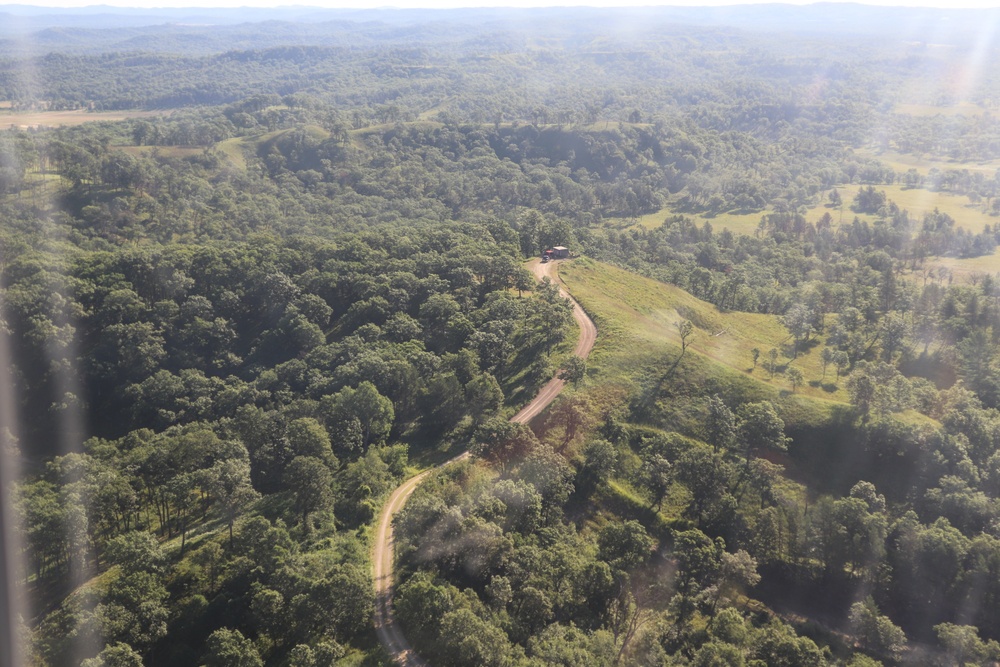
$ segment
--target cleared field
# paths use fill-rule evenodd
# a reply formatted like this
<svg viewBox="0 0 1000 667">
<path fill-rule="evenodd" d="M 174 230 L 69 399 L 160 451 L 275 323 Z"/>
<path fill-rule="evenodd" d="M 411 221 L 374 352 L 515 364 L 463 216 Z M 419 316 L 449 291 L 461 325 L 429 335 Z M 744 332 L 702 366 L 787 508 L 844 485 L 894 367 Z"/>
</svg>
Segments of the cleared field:
<svg viewBox="0 0 1000 667">
<path fill-rule="evenodd" d="M 314 140 L 320 141 L 324 141 L 330 138 L 330 132 L 316 125 L 307 124 L 297 128 L 276 130 L 253 138 L 246 138 L 246 141 L 252 143 L 259 145 L 275 139 L 283 135 L 288 134 L 301 129 Z"/>
<path fill-rule="evenodd" d="M 147 117 L 160 115 L 160 112 L 144 111 L 94 112 L 83 110 L 69 110 L 65 111 L 30 111 L 26 112 L 8 111 L 0 111 L 0 128 L 5 129 L 11 128 L 24 129 L 41 126 L 50 127 L 77 125 L 90 122 L 109 121 L 118 121 L 131 118 Z"/>
<path fill-rule="evenodd" d="M 982 205 L 971 204 L 966 196 L 917 188 L 907 188 L 901 185 L 875 185 L 876 190 L 885 191 L 888 198 L 907 211 L 918 221 L 926 214 L 936 209 L 949 215 L 956 221 L 957 226 L 973 232 L 980 232 L 986 224 L 992 225 L 1000 222 L 1000 217 L 992 216 L 985 212 Z M 870 222 L 875 221 L 875 216 L 856 213 L 850 209 L 852 201 L 863 185 L 853 184 L 837 187 L 845 204 L 839 209 L 829 207 L 825 192 L 820 204 L 808 209 L 805 213 L 807 220 L 814 223 L 828 211 L 833 217 L 835 225 L 851 222 L 855 216 Z M 752 234 L 756 231 L 762 216 L 771 210 L 745 214 L 724 213 L 713 216 L 701 214 L 683 213 L 700 224 L 710 223 L 716 232 L 726 229 L 735 234 Z M 668 205 L 659 211 L 637 217 L 615 217 L 606 219 L 604 225 L 621 229 L 636 226 L 651 229 L 661 226 L 666 218 L 677 213 Z M 925 172 L 935 165 L 939 168 L 973 168 L 992 174 L 1000 167 L 999 161 L 976 166 L 965 164 L 952 164 L 928 162 Z M 902 164 L 896 164 L 892 167 L 898 171 L 906 171 Z"/>
<path fill-rule="evenodd" d="M 817 339 L 792 362 L 784 353 L 791 351 L 791 337 L 775 316 L 722 311 L 680 289 L 586 258 L 580 258 L 560 266 L 560 277 L 573 295 L 597 321 L 599 334 L 591 363 L 601 371 L 603 381 L 611 384 L 641 375 L 653 359 L 679 356 L 681 340 L 675 323 L 685 318 L 695 326 L 685 354 L 701 357 L 716 374 L 729 375 L 724 381 L 755 381 L 761 391 L 776 397 L 783 395 L 790 399 L 814 398 L 826 401 L 847 402 L 847 390 L 835 383 L 835 371 L 831 366 L 823 379 L 820 357 L 821 346 Z M 778 369 L 794 366 L 804 373 L 806 383 L 790 397 L 791 387 L 785 376 L 776 373 L 772 378 L 765 368 L 768 350 L 779 349 Z M 761 358 L 754 370 L 751 354 L 753 348 L 761 349 Z"/>
</svg>

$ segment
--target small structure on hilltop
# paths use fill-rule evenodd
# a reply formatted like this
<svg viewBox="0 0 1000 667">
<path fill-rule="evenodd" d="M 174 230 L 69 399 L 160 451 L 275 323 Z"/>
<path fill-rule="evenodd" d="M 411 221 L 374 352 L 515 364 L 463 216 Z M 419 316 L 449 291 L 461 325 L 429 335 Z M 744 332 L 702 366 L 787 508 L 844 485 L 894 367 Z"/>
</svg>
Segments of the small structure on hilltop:
<svg viewBox="0 0 1000 667">
<path fill-rule="evenodd" d="M 569 257 L 569 252 L 568 248 L 561 246 L 555 246 L 552 250 L 552 257 L 556 259 L 561 259 Z"/>
</svg>

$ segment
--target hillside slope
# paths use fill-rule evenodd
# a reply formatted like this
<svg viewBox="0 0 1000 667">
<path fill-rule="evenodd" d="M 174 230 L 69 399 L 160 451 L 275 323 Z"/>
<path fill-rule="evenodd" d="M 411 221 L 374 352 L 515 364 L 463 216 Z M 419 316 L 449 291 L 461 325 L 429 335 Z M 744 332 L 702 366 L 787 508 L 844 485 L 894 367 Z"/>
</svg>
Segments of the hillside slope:
<svg viewBox="0 0 1000 667">
<path fill-rule="evenodd" d="M 820 358 L 821 338 L 812 340 L 794 361 L 790 359 L 792 339 L 777 316 L 740 312 L 724 312 L 678 288 L 591 259 L 580 259 L 564 266 L 560 274 L 575 297 L 606 326 L 615 333 L 616 341 L 599 344 L 597 351 L 610 361 L 612 367 L 627 363 L 627 359 L 657 354 L 678 357 L 681 342 L 676 322 L 689 319 L 694 327 L 686 350 L 705 361 L 715 362 L 719 367 L 712 374 L 732 375 L 731 381 L 752 380 L 757 392 L 778 396 L 791 392 L 790 383 L 779 373 L 792 366 L 799 368 L 805 376 L 806 385 L 796 389 L 796 396 L 846 403 L 848 398 L 842 382 L 835 382 L 835 369 L 829 367 L 824 378 Z M 779 351 L 776 373 L 772 377 L 765 368 L 768 351 L 773 348 Z M 755 347 L 762 353 L 755 369 L 751 353 Z"/>
</svg>

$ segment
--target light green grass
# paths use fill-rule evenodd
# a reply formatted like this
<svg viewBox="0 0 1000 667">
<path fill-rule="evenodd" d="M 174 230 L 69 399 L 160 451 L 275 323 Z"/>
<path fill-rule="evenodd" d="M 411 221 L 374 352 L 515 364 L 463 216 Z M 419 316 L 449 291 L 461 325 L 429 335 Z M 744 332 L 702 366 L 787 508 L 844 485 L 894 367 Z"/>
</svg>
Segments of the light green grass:
<svg viewBox="0 0 1000 667">
<path fill-rule="evenodd" d="M 330 132 L 316 125 L 305 125 L 297 128 L 278 130 L 253 137 L 238 137 L 222 141 L 215 144 L 215 148 L 227 156 L 232 164 L 242 169 L 246 169 L 246 155 L 248 151 L 256 153 L 257 149 L 264 144 L 292 131 L 303 130 L 313 139 L 317 141 L 324 141 L 330 138 Z"/>
<path fill-rule="evenodd" d="M 122 146 L 117 149 L 132 155 L 148 155 L 154 152 L 164 157 L 179 158 L 199 155 L 205 150 L 204 147 L 178 146 Z"/>
<path fill-rule="evenodd" d="M 714 215 L 709 215 L 685 213 L 686 216 L 694 220 L 700 225 L 710 223 L 713 229 L 717 232 L 727 229 L 735 234 L 752 234 L 757 228 L 763 214 L 761 211 L 747 214 L 725 213 Z M 639 226 L 649 229 L 653 229 L 662 225 L 665 219 L 677 213 L 667 206 L 656 212 L 637 217 L 616 217 L 607 219 L 606 224 L 613 227 L 620 228 Z"/>
<path fill-rule="evenodd" d="M 296 127 L 277 130 L 260 135 L 256 137 L 245 139 L 250 144 L 260 145 L 278 138 L 289 133 L 302 130 L 313 139 L 319 141 L 324 141 L 330 138 L 330 132 L 316 125 L 308 124 Z"/>
<path fill-rule="evenodd" d="M 789 382 L 781 375 L 770 376 L 763 366 L 769 349 L 790 350 L 791 338 L 776 316 L 737 312 L 724 312 L 676 287 L 654 281 L 590 259 L 581 258 L 560 266 L 560 276 L 573 295 L 598 323 L 599 336 L 590 364 L 598 370 L 605 393 L 616 384 L 627 383 L 648 367 L 652 359 L 679 356 L 680 339 L 675 322 L 686 318 L 695 326 L 686 353 L 718 367 L 712 372 L 733 375 L 758 385 L 758 392 L 784 397 L 791 404 L 806 399 L 820 399 L 824 402 L 845 403 L 848 399 L 845 388 L 834 384 L 834 371 L 831 367 L 823 380 L 820 358 L 821 345 L 816 344 L 792 362 L 782 353 L 778 361 L 779 367 L 791 365 L 803 371 L 806 381 L 791 397 Z M 751 350 L 756 347 L 762 352 L 757 368 L 753 369 Z"/>
<path fill-rule="evenodd" d="M 216 149 L 225 154 L 232 164 L 242 169 L 246 169 L 246 162 L 245 151 L 249 145 L 244 138 L 234 138 L 222 141 L 216 144 Z"/>
<path fill-rule="evenodd" d="M 372 125 L 349 131 L 352 137 L 366 137 L 383 133 L 396 127 L 397 123 L 385 123 Z M 430 130 L 445 128 L 444 124 L 437 121 L 420 119 L 420 120 L 397 124 L 410 128 Z"/>
<path fill-rule="evenodd" d="M 856 154 L 862 157 L 878 160 L 890 167 L 898 173 L 904 173 L 913 168 L 919 173 L 925 175 L 932 169 L 936 169 L 940 171 L 965 169 L 971 172 L 979 172 L 992 176 L 1000 167 L 1000 160 L 996 160 L 971 163 L 889 151 L 879 151 L 868 148 L 855 150 Z"/>
<path fill-rule="evenodd" d="M 944 257 L 935 258 L 926 262 L 923 269 L 930 269 L 937 272 L 942 268 L 948 269 L 954 282 L 961 283 L 968 283 L 974 274 L 993 274 L 1000 273 L 1000 250 L 991 255 L 963 259 Z M 924 282 L 924 272 L 919 270 L 906 275 L 919 282 Z"/>
<path fill-rule="evenodd" d="M 988 215 L 982 205 L 971 204 L 966 196 L 917 188 L 907 188 L 901 185 L 876 185 L 877 190 L 885 191 L 888 198 L 907 211 L 919 222 L 925 214 L 937 209 L 951 216 L 959 227 L 978 233 L 987 224 L 993 225 L 1000 221 L 1000 217 Z M 712 216 L 703 214 L 683 213 L 700 225 L 710 223 L 715 233 L 727 229 L 732 233 L 750 235 L 756 232 L 762 216 L 772 211 L 768 210 L 746 214 L 724 213 Z M 867 186 L 856 184 L 837 186 L 844 203 L 840 209 L 829 207 L 825 192 L 821 202 L 805 211 L 807 220 L 814 223 L 828 211 L 833 217 L 835 227 L 841 223 L 850 224 L 855 216 L 872 223 L 876 216 L 856 213 L 849 208 L 859 189 Z M 640 227 L 651 229 L 661 226 L 665 219 L 676 213 L 669 205 L 656 212 L 636 217 L 611 217 L 604 222 L 607 226 L 617 228 Z M 979 167 L 985 172 L 992 174 L 1000 167 L 1000 161 Z M 956 165 L 947 168 L 968 168 L 969 165 Z M 907 171 L 898 164 L 892 167 L 900 171 Z"/>
<path fill-rule="evenodd" d="M 982 231 L 985 225 L 1000 222 L 999 218 L 984 213 L 981 206 L 970 204 L 967 197 L 943 192 L 934 192 L 920 188 L 908 189 L 900 185 L 874 186 L 876 190 L 884 191 L 890 200 L 909 212 L 910 216 L 919 222 L 923 219 L 924 215 L 936 209 L 951 216 L 956 222 L 956 226 L 977 233 Z M 811 222 L 816 222 L 827 210 L 833 215 L 835 225 L 841 222 L 849 224 L 856 214 L 849 208 L 859 189 L 868 186 L 856 185 L 848 185 L 837 188 L 843 200 L 843 210 L 830 208 L 823 203 L 808 210 L 805 217 Z M 873 216 L 858 215 L 861 219 L 874 220 Z"/>
</svg>

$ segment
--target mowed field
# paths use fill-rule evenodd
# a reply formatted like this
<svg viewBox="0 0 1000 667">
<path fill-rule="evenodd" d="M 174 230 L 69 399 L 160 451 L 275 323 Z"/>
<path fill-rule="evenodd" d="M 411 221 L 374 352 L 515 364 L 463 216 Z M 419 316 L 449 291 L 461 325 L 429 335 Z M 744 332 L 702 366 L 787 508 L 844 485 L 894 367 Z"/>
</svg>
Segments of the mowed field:
<svg viewBox="0 0 1000 667">
<path fill-rule="evenodd" d="M 774 347 L 780 352 L 777 364 L 779 371 L 791 366 L 800 368 L 807 383 L 796 390 L 795 396 L 842 402 L 849 401 L 843 379 L 837 383 L 832 365 L 823 378 L 820 354 L 822 346 L 817 339 L 793 361 L 788 358 L 792 340 L 776 316 L 738 312 L 724 312 L 682 290 L 588 258 L 580 258 L 561 265 L 558 274 L 571 293 L 598 323 L 598 342 L 589 362 L 597 371 L 601 382 L 615 384 L 641 375 L 653 359 L 677 359 L 681 342 L 675 322 L 684 319 L 691 321 L 694 328 L 685 354 L 699 357 L 716 367 L 714 373 L 731 376 L 723 382 L 751 380 L 760 383 L 763 393 L 790 398 L 791 386 L 780 372 L 771 377 L 765 367 L 768 351 Z M 761 349 L 761 356 L 754 370 L 751 353 L 752 348 Z"/>
<path fill-rule="evenodd" d="M 46 111 L 10 111 L 9 102 L 7 107 L 0 107 L 0 129 L 8 129 L 12 127 L 23 129 L 42 126 L 47 127 L 55 127 L 81 124 L 90 122 L 107 121 L 117 121 L 132 118 L 158 116 L 161 112 L 140 111 L 92 112 L 85 110 Z"/>
</svg>

